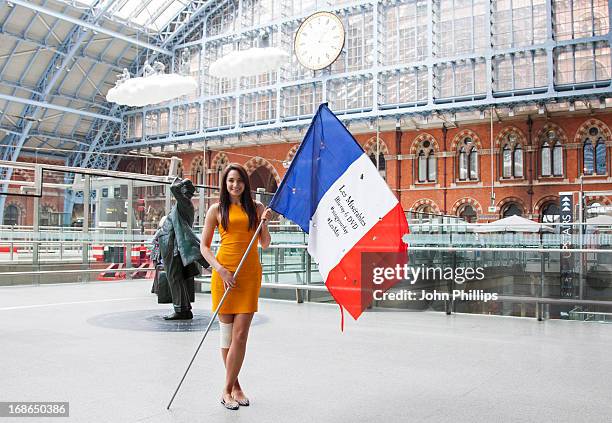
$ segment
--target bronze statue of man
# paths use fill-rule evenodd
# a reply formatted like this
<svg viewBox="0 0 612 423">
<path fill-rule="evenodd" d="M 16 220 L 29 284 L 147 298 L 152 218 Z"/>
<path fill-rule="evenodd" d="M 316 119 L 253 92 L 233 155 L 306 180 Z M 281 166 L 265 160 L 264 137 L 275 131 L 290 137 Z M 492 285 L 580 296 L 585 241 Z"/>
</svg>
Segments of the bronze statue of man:
<svg viewBox="0 0 612 423">
<path fill-rule="evenodd" d="M 163 318 L 167 320 L 184 320 L 193 318 L 191 302 L 195 301 L 195 294 L 194 277 L 200 273 L 196 261 L 208 268 L 208 263 L 204 260 L 200 252 L 200 243 L 199 239 L 192 229 L 195 211 L 191 201 L 196 189 L 192 182 L 188 179 L 183 180 L 177 177 L 170 187 L 171 192 L 176 199 L 176 203 L 168 215 L 162 227 L 158 238 L 160 251 L 171 292 L 174 309 L 174 313 Z"/>
</svg>

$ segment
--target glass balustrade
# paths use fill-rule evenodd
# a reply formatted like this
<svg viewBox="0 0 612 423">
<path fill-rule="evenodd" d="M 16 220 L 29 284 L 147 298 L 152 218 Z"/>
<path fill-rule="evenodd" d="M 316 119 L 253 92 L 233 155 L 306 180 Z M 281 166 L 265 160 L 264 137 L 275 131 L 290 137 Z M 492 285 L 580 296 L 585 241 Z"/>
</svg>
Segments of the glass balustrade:
<svg viewBox="0 0 612 423">
<path fill-rule="evenodd" d="M 477 291 L 497 294 L 499 299 L 493 301 L 465 298 L 450 299 L 430 298 L 411 302 L 375 299 L 371 310 L 392 309 L 415 311 L 459 312 L 545 318 L 609 321 L 607 313 L 612 311 L 612 224 L 575 223 L 562 227 L 555 223 L 545 224 L 546 232 L 533 233 L 505 231 L 482 232 L 478 226 L 453 216 L 440 216 L 424 213 L 406 212 L 411 232 L 404 237 L 409 246 L 408 260 L 411 268 L 433 269 L 432 276 L 415 282 L 404 280 L 391 288 L 390 293 L 405 290 L 446 293 Z M 0 228 L 0 286 L 9 285 L 100 282 L 116 283 L 125 280 L 149 280 L 153 275 L 150 255 L 151 240 L 163 215 L 173 206 L 173 200 L 166 184 L 44 171 L 42 193 L 37 194 L 26 171 L 19 173 L 21 187 L 11 187 L 5 205 L 12 207 Z M 272 245 L 267 250 L 259 250 L 263 272 L 262 297 L 334 303 L 315 264 L 307 252 L 308 235 L 289 222 L 282 220 L 271 222 Z M 199 237 L 201 231 L 200 209 L 205 211 L 214 197 L 203 190 L 194 197 L 195 230 Z M 460 281 L 456 270 L 481 268 L 484 276 L 481 280 Z M 198 289 L 204 293 L 209 289 L 210 274 L 205 271 L 198 281 Z M 435 269 L 455 269 L 454 277 L 449 280 Z M 213 251 L 218 245 L 219 239 L 216 233 L 213 239 Z"/>
</svg>

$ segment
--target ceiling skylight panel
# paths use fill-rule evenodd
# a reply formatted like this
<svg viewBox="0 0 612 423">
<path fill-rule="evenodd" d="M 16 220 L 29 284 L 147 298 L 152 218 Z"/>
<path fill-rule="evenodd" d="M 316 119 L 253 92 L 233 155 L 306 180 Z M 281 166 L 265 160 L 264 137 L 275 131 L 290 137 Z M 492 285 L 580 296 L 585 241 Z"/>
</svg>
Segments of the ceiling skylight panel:
<svg viewBox="0 0 612 423">
<path fill-rule="evenodd" d="M 119 8 L 114 14 L 124 19 L 128 19 L 137 9 L 141 9 L 146 1 L 142 0 L 127 0 L 120 9 Z"/>
<path fill-rule="evenodd" d="M 165 7 L 168 0 L 148 0 L 145 6 L 132 20 L 139 25 L 144 26 L 154 18 L 158 12 L 160 8 Z"/>
<path fill-rule="evenodd" d="M 90 6 L 97 0 L 77 0 L 76 2 L 80 4 L 87 5 L 85 6 Z"/>
<path fill-rule="evenodd" d="M 167 8 L 155 19 L 151 26 L 155 28 L 161 29 L 167 25 L 170 21 L 170 20 L 176 16 L 176 14 L 186 6 L 187 6 L 187 1 L 179 1 L 173 0 L 175 1 L 171 1 Z"/>
</svg>

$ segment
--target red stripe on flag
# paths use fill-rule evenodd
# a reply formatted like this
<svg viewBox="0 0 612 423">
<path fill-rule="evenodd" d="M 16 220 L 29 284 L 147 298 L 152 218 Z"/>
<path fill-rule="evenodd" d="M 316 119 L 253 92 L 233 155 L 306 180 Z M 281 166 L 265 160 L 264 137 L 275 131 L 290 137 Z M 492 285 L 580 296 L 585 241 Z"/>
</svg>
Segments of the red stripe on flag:
<svg viewBox="0 0 612 423">
<path fill-rule="evenodd" d="M 365 252 L 407 252 L 407 246 L 401 239 L 404 234 L 408 233 L 408 225 L 401 205 L 399 203 L 367 232 L 330 272 L 326 281 L 326 285 L 329 291 L 338 304 L 345 308 L 356 320 L 372 301 L 371 292 L 371 283 L 367 286 L 362 286 L 361 274 L 362 270 L 361 255 Z M 383 290 L 389 289 L 392 285 L 383 285 Z"/>
</svg>

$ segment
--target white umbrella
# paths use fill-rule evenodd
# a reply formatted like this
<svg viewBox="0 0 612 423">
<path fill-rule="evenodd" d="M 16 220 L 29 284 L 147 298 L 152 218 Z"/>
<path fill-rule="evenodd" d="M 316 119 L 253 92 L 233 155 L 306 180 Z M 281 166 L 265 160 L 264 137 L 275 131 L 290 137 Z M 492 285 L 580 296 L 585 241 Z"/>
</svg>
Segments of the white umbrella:
<svg viewBox="0 0 612 423">
<path fill-rule="evenodd" d="M 552 228 L 522 217 L 514 215 L 492 222 L 484 224 L 474 225 L 471 227 L 473 231 L 479 233 L 502 232 L 526 232 L 530 233 L 545 232 L 554 232 L 554 229 Z"/>
<path fill-rule="evenodd" d="M 612 225 L 612 216 L 606 215 L 598 215 L 598 216 L 591 218 L 587 219 L 586 222 L 587 224 L 598 225 Z"/>
</svg>

